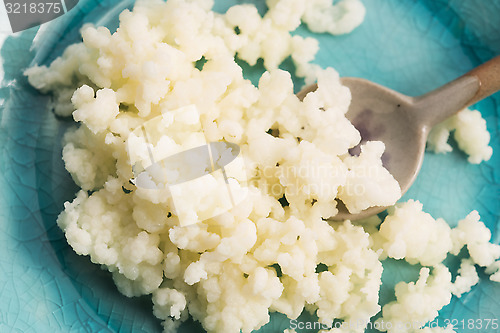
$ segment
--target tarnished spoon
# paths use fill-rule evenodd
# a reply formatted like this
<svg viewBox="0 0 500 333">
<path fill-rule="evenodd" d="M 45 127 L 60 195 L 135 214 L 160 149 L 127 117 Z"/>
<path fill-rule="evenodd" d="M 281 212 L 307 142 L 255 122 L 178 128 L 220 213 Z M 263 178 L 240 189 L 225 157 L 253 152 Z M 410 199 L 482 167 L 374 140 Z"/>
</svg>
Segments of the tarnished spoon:
<svg viewBox="0 0 500 333">
<path fill-rule="evenodd" d="M 399 183 L 402 193 L 406 192 L 414 181 L 420 169 L 423 159 L 427 137 L 431 128 L 435 125 L 463 109 L 491 95 L 500 89 L 500 55 L 451 82 L 422 96 L 414 97 L 407 96 L 380 85 L 364 79 L 347 77 L 342 79 L 342 83 L 351 89 L 352 101 L 346 116 L 360 132 L 363 142 L 377 140 L 384 142 L 386 149 L 382 158 L 384 165 Z M 365 218 L 377 214 L 387 208 L 378 206 L 369 208 L 357 214 L 350 214 L 341 201 L 338 203 L 339 213 L 331 220 L 355 220 Z M 317 84 L 306 87 L 297 94 L 301 100 L 310 92 L 316 90 Z M 351 154 L 357 154 L 356 147 L 351 150 Z"/>
</svg>

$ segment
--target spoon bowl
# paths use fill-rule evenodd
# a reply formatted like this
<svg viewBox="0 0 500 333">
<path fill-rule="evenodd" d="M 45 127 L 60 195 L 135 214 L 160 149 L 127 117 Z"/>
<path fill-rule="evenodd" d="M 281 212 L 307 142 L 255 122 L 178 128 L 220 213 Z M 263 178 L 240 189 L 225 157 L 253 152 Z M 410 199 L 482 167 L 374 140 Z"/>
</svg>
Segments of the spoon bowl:
<svg viewBox="0 0 500 333">
<path fill-rule="evenodd" d="M 403 195 L 408 190 L 418 175 L 423 160 L 428 133 L 432 127 L 455 113 L 500 90 L 500 55 L 455 80 L 427 94 L 416 97 L 407 96 L 383 86 L 361 78 L 342 78 L 342 83 L 351 90 L 352 100 L 346 116 L 361 134 L 361 143 L 350 149 L 351 155 L 359 155 L 361 145 L 368 141 L 382 141 L 385 145 L 385 151 L 382 157 L 383 166 L 395 177 L 399 184 Z M 338 200 L 338 214 L 330 220 L 356 220 L 365 218 L 379 213 L 388 207 L 373 206 L 357 214 L 351 214 L 342 203 Z M 316 90 L 317 84 L 306 87 L 296 95 L 302 100 L 310 92 Z"/>
</svg>

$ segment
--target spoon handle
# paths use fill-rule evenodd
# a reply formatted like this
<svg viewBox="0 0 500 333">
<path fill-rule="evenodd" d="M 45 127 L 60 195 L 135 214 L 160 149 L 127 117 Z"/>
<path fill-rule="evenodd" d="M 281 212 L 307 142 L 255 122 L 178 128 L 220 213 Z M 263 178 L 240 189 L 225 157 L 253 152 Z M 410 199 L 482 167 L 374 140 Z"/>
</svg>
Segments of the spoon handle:
<svg viewBox="0 0 500 333">
<path fill-rule="evenodd" d="M 418 122 L 428 129 L 451 116 L 457 112 L 491 95 L 500 89 L 500 56 L 497 56 L 467 73 L 437 89 L 426 94 L 415 98 L 413 108 L 416 112 L 414 114 Z"/>
<path fill-rule="evenodd" d="M 473 98 L 468 102 L 466 106 L 469 106 L 483 99 L 500 90 L 500 56 L 496 56 L 496 57 L 477 67 L 472 70 L 463 76 L 472 76 L 477 78 L 479 82 L 479 88 L 477 92 Z"/>
</svg>

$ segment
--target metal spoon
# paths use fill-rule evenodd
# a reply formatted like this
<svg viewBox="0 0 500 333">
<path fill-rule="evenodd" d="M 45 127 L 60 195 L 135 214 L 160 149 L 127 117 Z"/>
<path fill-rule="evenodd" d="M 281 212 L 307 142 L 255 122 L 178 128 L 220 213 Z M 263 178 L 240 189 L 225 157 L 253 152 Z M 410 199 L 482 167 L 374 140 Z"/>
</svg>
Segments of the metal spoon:
<svg viewBox="0 0 500 333">
<path fill-rule="evenodd" d="M 384 142 L 386 149 L 382 158 L 384 165 L 399 183 L 402 193 L 406 192 L 414 181 L 422 164 L 428 133 L 432 127 L 461 110 L 491 95 L 500 89 L 500 55 L 477 67 L 466 74 L 443 86 L 422 96 L 414 97 L 407 96 L 385 87 L 367 80 L 358 78 L 342 78 L 342 83 L 351 89 L 352 101 L 346 116 L 360 132 L 363 142 L 377 140 Z M 350 214 L 340 200 L 338 204 L 339 213 L 331 220 L 355 220 L 365 218 L 379 213 L 388 207 L 377 206 L 369 208 L 357 214 Z M 304 88 L 296 95 L 302 100 L 308 93 L 317 89 L 317 85 L 313 84 Z M 350 152 L 356 156 L 358 147 L 354 147 Z"/>
</svg>

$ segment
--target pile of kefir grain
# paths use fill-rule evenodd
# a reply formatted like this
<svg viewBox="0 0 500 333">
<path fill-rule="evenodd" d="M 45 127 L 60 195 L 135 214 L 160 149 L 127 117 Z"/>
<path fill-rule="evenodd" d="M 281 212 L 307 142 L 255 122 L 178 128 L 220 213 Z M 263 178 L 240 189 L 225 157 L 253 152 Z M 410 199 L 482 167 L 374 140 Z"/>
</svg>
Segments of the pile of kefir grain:
<svg viewBox="0 0 500 333">
<path fill-rule="evenodd" d="M 79 126 L 65 134 L 63 154 L 65 166 L 81 189 L 57 219 L 72 249 L 110 271 L 119 290 L 128 297 L 152 294 L 154 315 L 162 320 L 165 332 L 172 332 L 191 315 L 209 332 L 253 332 L 270 321 L 270 312 L 279 312 L 294 320 L 305 310 L 316 314 L 320 323 L 330 328 L 336 318 L 357 325 L 332 328 L 331 332 L 364 332 L 364 324 L 381 311 L 388 332 L 454 332 L 450 329 L 408 327 L 403 323 L 432 321 L 454 295 L 459 297 L 479 281 L 476 266 L 486 266 L 492 280 L 500 281 L 500 246 L 489 243 L 491 234 L 474 210 L 452 230 L 444 220 L 431 217 L 417 200 L 395 205 L 383 222 L 376 216 L 362 223 L 324 221 L 337 213 L 335 198 L 343 201 L 352 213 L 374 205 L 393 206 L 401 195 L 399 185 L 382 164 L 383 142 L 366 142 L 359 156 L 350 156 L 348 150 L 360 143 L 360 134 L 345 117 L 351 98 L 349 89 L 341 85 L 337 71 L 311 64 L 318 49 L 318 41 L 290 34 L 303 22 L 314 32 L 348 33 L 363 21 L 365 10 L 360 0 L 344 0 L 333 5 L 327 0 L 267 0 L 268 11 L 263 17 L 252 4 L 235 5 L 222 14 L 213 12 L 211 0 L 138 1 L 133 11 L 121 12 L 119 29 L 112 35 L 106 27 L 83 26 L 83 42 L 71 46 L 48 67 L 38 65 L 25 71 L 31 84 L 42 92 L 53 94 L 56 114 L 73 117 Z M 166 117 L 186 108 L 193 110 L 180 121 L 169 121 L 167 130 L 155 132 L 151 148 L 175 154 L 205 142 L 229 142 L 238 146 L 247 178 L 245 199 L 226 212 L 182 227 L 169 188 L 149 188 L 136 185 L 132 155 L 147 156 L 147 152 L 132 133 L 149 121 Z M 432 147 L 439 151 L 450 150 L 446 143 L 450 129 L 475 164 L 490 157 L 489 136 L 480 114 L 466 110 L 437 129 L 432 136 Z M 379 299 L 383 259 L 389 257 L 423 265 L 418 281 L 396 285 L 396 300 L 380 308 Z M 291 74 L 277 67 L 290 56 L 299 76 L 319 86 L 302 101 L 295 96 Z M 266 69 L 257 87 L 244 78 L 235 56 L 253 66 L 261 58 Z M 442 262 L 449 253 L 456 255 L 466 246 L 471 257 L 464 259 L 455 280 Z M 210 174 L 189 191 L 177 194 L 187 202 L 195 192 L 203 192 L 211 183 Z M 215 212 L 217 207 L 208 205 L 203 212 Z M 230 179 L 235 187 L 241 186 L 238 177 Z"/>
</svg>

